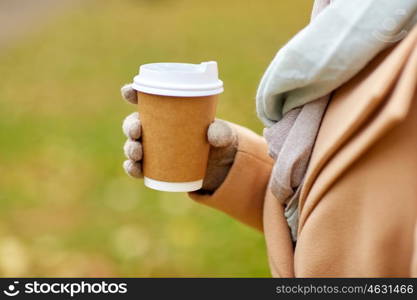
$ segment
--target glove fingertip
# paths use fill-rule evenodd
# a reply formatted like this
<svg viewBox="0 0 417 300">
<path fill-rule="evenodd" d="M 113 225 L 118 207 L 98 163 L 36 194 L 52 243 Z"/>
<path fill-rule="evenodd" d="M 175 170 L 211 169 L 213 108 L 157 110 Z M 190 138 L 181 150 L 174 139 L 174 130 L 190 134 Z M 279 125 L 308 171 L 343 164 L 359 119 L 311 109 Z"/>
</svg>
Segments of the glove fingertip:
<svg viewBox="0 0 417 300">
<path fill-rule="evenodd" d="M 135 104 L 139 103 L 138 102 L 137 99 L 137 95 L 136 91 L 132 88 L 132 84 L 125 84 L 121 89 L 121 94 L 124 99 L 130 103 Z"/>
<path fill-rule="evenodd" d="M 207 134 L 208 140 L 211 145 L 215 147 L 226 147 L 233 143 L 234 138 L 234 134 L 232 129 L 226 122 L 219 120 L 214 121 L 209 127 Z"/>
<path fill-rule="evenodd" d="M 142 146 L 140 142 L 135 141 L 128 139 L 130 140 L 127 140 L 123 147 L 124 151 L 126 157 L 131 160 L 137 162 L 141 160 L 143 155 Z"/>
<path fill-rule="evenodd" d="M 141 124 L 138 113 L 136 112 L 126 117 L 123 122 L 122 127 L 123 133 L 129 138 L 133 140 L 136 140 L 140 138 L 141 134 Z"/>
<path fill-rule="evenodd" d="M 131 160 L 127 160 L 123 162 L 123 167 L 126 173 L 130 176 L 134 178 L 141 178 L 143 177 L 141 165 L 139 162 L 135 162 Z"/>
</svg>

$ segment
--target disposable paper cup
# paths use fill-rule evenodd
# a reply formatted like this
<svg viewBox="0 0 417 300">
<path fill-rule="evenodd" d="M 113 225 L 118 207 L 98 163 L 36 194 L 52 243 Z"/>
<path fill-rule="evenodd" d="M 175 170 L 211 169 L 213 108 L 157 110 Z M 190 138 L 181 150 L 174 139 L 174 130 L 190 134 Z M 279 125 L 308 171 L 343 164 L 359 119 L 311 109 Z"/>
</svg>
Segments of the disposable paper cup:
<svg viewBox="0 0 417 300">
<path fill-rule="evenodd" d="M 218 79 L 217 62 L 205 62 L 200 64 L 160 63 L 150 64 L 141 66 L 138 74 L 134 79 L 133 87 L 137 90 L 139 112 L 142 128 L 143 162 L 144 182 L 147 187 L 161 191 L 180 192 L 194 191 L 201 188 L 207 165 L 209 146 L 207 139 L 207 130 L 209 125 L 214 120 L 218 96 L 223 90 L 223 82 Z"/>
</svg>

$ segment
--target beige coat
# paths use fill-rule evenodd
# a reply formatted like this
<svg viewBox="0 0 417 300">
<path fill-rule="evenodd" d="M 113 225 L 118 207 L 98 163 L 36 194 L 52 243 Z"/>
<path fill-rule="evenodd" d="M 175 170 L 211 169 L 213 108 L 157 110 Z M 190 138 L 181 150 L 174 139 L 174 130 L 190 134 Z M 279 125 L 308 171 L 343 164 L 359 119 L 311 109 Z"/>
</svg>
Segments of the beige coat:
<svg viewBox="0 0 417 300">
<path fill-rule="evenodd" d="M 323 120 L 313 152 L 300 198 L 298 242 L 294 250 L 283 212 L 283 208 L 271 193 L 268 184 L 273 162 L 267 155 L 267 146 L 263 138 L 242 127 L 238 127 L 239 147 L 233 166 L 221 187 L 211 196 L 190 193 L 191 198 L 201 203 L 223 211 L 238 220 L 264 232 L 272 275 L 278 277 L 294 277 L 329 276 L 344 277 L 417 276 L 417 42 L 417 27 L 400 44 L 383 52 L 359 74 L 349 82 L 336 91 Z"/>
</svg>

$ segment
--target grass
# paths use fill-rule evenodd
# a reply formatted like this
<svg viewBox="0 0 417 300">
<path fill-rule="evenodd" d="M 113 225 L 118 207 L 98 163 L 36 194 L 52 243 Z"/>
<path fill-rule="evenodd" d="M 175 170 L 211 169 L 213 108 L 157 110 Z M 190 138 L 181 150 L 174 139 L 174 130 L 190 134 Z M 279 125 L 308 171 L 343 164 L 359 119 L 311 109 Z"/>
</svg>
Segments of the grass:
<svg viewBox="0 0 417 300">
<path fill-rule="evenodd" d="M 120 127 L 123 118 L 136 108 L 121 101 L 119 87 L 130 81 L 140 64 L 159 61 L 198 62 L 217 59 L 225 86 L 218 108 L 218 117 L 246 126 L 260 133 L 263 125 L 256 119 L 254 97 L 260 77 L 277 50 L 307 22 L 311 3 L 305 0 L 279 1 L 273 0 L 255 1 L 129 0 L 91 1 L 54 21 L 0 56 L 0 275 L 8 276 L 269 276 L 263 236 L 220 213 L 192 202 L 183 194 L 161 193 L 144 188 L 142 182 L 124 176 L 121 165 L 124 158 L 121 150 L 124 140 Z"/>
</svg>

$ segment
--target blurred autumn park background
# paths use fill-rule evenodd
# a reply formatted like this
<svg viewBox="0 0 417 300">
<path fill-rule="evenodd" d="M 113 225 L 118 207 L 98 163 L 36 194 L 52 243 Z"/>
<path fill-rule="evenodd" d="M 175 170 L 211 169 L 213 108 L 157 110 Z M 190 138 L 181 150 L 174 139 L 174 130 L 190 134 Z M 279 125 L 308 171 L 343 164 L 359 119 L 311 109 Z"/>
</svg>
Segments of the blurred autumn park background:
<svg viewBox="0 0 417 300">
<path fill-rule="evenodd" d="M 196 63 L 208 60 L 218 60 L 221 77 L 225 84 L 225 92 L 220 99 L 217 117 L 241 124 L 261 133 L 262 127 L 256 116 L 254 97 L 260 77 L 277 50 L 308 22 L 312 0 L 212 0 L 208 1 L 186 0 L 71 0 L 0 0 L 0 275 L 5 276 L 269 276 L 263 236 L 221 213 L 192 202 L 183 194 L 157 192 L 145 188 L 142 183 L 125 175 L 121 166 L 123 160 L 121 123 L 124 117 L 136 108 L 121 100 L 119 89 L 121 85 L 130 81 L 141 63 L 173 61 Z"/>
</svg>

